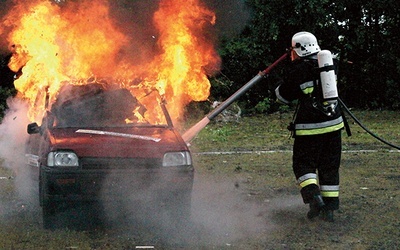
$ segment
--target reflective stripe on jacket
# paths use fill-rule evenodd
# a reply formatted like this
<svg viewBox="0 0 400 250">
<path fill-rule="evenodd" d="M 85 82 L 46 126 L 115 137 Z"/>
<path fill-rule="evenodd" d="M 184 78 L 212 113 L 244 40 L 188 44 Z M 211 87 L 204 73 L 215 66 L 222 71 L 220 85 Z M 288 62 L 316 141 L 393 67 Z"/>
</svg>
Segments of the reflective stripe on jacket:
<svg viewBox="0 0 400 250">
<path fill-rule="evenodd" d="M 342 116 L 339 117 L 335 119 L 317 123 L 301 123 L 295 124 L 295 135 L 299 136 L 306 135 L 312 135 L 328 133 L 342 129 L 344 126 L 344 124 Z"/>
<path fill-rule="evenodd" d="M 297 111 L 294 116 L 294 136 L 300 136 L 324 134 L 340 130 L 344 128 L 344 124 L 339 104 L 335 106 L 333 111 L 328 114 L 319 107 L 323 105 L 323 98 L 322 89 L 320 85 L 320 74 L 318 70 L 318 62 L 315 55 L 310 57 L 304 58 L 294 61 L 293 62 L 292 66 L 286 74 L 281 84 L 274 90 L 278 101 L 285 104 L 289 104 L 297 100 L 298 102 Z"/>
<path fill-rule="evenodd" d="M 300 87 L 303 93 L 307 95 L 312 93 L 314 89 L 314 83 L 313 81 L 310 81 L 306 82 L 300 85 Z"/>
</svg>

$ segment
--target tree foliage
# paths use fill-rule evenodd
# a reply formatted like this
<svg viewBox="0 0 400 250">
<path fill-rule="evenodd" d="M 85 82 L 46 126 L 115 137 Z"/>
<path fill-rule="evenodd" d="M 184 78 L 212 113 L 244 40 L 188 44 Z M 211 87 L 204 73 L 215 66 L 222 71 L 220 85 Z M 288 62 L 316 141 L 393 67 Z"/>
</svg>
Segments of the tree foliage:
<svg viewBox="0 0 400 250">
<path fill-rule="evenodd" d="M 340 55 L 339 86 L 339 92 L 343 100 L 349 105 L 353 107 L 373 109 L 400 109 L 400 94 L 399 85 L 400 61 L 397 46 L 400 36 L 398 30 L 400 22 L 400 2 L 396 0 L 376 0 L 372 1 L 350 0 L 312 0 L 308 1 L 292 0 L 245 0 L 252 11 L 252 18 L 244 30 L 237 36 L 222 43 L 220 49 L 223 65 L 222 72 L 224 77 L 216 76 L 221 81 L 226 81 L 225 76 L 229 76 L 228 86 L 235 90 L 242 86 L 256 74 L 282 55 L 290 45 L 292 35 L 300 31 L 309 31 L 316 35 L 322 49 L 328 49 Z M 278 69 L 269 75 L 269 81 L 258 84 L 240 100 L 247 110 L 268 98 L 273 98 L 273 89 L 284 71 Z M 212 95 L 225 97 L 225 92 L 221 93 L 216 88 Z M 272 112 L 275 105 L 271 105 Z"/>
<path fill-rule="evenodd" d="M 10 57 L 10 55 L 2 55 L 4 56 L 0 56 L 0 123 L 4 113 L 8 107 L 6 102 L 8 97 L 16 95 L 16 91 L 13 84 L 13 81 L 15 73 L 10 70 L 7 65 Z"/>
<path fill-rule="evenodd" d="M 222 66 L 221 73 L 211 79 L 212 85 L 212 99 L 224 100 L 282 55 L 290 45 L 291 38 L 296 32 L 305 30 L 315 34 L 322 49 L 328 49 L 340 55 L 339 83 L 339 94 L 348 106 L 366 109 L 400 109 L 400 53 L 397 44 L 400 40 L 400 33 L 397 29 L 400 25 L 400 1 L 394 0 L 374 0 L 370 1 L 354 0 L 311 0 L 307 1 L 295 0 L 244 0 L 251 11 L 251 19 L 239 35 L 222 38 L 219 47 L 219 53 L 222 58 Z M 274 103 L 274 90 L 285 71 L 284 62 L 272 71 L 268 78 L 255 86 L 240 99 L 240 105 L 245 112 L 273 112 L 278 108 Z M 6 97 L 15 93 L 13 86 L 9 84 L 11 75 L 5 67 L 5 62 L 2 56 L 0 78 L 0 117 L 6 106 Z"/>
</svg>

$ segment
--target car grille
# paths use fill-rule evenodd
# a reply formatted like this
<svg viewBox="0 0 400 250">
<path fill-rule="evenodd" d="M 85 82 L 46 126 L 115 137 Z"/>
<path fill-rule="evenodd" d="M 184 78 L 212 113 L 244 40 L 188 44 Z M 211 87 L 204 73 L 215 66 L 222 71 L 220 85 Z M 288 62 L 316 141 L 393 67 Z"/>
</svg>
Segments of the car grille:
<svg viewBox="0 0 400 250">
<path fill-rule="evenodd" d="M 104 170 L 111 169 L 149 169 L 160 168 L 162 165 L 162 161 L 159 159 L 149 159 L 119 158 L 80 158 L 80 162 L 82 169 L 90 170 L 101 169 L 106 169 Z"/>
</svg>

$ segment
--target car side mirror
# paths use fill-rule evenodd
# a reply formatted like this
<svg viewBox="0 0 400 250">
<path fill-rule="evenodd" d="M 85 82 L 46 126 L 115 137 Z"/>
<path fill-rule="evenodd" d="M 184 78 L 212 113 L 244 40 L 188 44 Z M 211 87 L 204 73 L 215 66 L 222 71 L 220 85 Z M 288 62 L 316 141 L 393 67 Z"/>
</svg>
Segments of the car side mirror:
<svg viewBox="0 0 400 250">
<path fill-rule="evenodd" d="M 40 133 L 41 128 L 36 122 L 34 123 L 28 124 L 27 129 L 27 133 L 29 134 L 33 134 Z"/>
</svg>

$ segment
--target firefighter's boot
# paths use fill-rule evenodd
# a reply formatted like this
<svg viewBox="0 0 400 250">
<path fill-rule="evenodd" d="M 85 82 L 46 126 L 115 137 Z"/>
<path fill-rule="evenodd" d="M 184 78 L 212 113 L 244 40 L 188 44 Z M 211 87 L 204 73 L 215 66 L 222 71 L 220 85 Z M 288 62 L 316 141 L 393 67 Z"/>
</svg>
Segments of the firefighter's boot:
<svg viewBox="0 0 400 250">
<path fill-rule="evenodd" d="M 320 218 L 325 221 L 330 222 L 334 222 L 334 215 L 333 210 L 322 210 L 321 216 Z"/>
<path fill-rule="evenodd" d="M 308 213 L 307 212 L 307 217 L 308 219 L 312 219 L 318 216 L 325 205 L 325 204 L 320 194 L 316 194 L 318 195 L 314 195 L 313 200 L 309 203 L 310 209 Z"/>
</svg>

